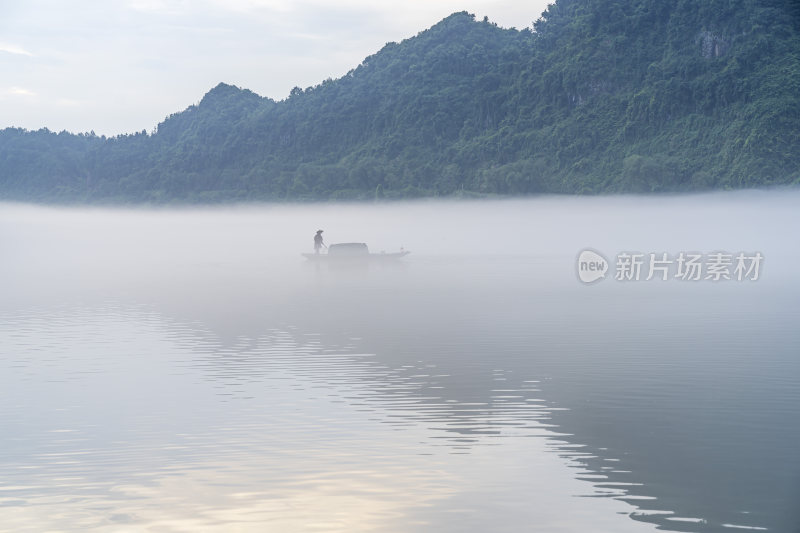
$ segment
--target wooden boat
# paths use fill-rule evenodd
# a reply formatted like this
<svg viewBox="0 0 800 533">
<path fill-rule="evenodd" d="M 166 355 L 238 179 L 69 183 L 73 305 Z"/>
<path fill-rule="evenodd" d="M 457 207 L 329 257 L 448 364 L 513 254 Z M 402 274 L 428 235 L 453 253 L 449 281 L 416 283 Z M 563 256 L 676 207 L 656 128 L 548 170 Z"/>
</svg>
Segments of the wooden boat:
<svg viewBox="0 0 800 533">
<path fill-rule="evenodd" d="M 388 253 L 384 252 L 376 253 L 370 253 L 366 243 L 339 243 L 337 244 L 331 244 L 328 248 L 327 253 L 322 254 L 304 253 L 302 255 L 311 261 L 334 262 L 390 261 L 399 259 L 409 254 L 410 252 L 402 249 L 398 252 Z"/>
</svg>

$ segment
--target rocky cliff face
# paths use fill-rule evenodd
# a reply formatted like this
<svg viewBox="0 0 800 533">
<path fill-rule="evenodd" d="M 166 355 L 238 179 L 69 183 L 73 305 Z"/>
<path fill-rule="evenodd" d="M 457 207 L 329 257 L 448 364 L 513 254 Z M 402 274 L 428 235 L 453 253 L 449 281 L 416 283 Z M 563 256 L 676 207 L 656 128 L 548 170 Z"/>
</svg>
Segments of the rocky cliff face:
<svg viewBox="0 0 800 533">
<path fill-rule="evenodd" d="M 701 53 L 704 58 L 709 59 L 724 56 L 730 48 L 730 40 L 709 31 L 701 31 L 698 35 L 696 41 L 699 44 Z"/>
</svg>

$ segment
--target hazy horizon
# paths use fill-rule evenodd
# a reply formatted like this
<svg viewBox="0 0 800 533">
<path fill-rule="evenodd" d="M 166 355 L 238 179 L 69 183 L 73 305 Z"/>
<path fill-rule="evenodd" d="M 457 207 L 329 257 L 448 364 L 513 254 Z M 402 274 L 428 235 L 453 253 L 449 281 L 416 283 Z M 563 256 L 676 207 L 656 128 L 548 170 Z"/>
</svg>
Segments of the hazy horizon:
<svg viewBox="0 0 800 533">
<path fill-rule="evenodd" d="M 422 201 L 381 204 L 312 204 L 161 208 L 48 207 L 0 203 L 0 426 L 0 531 L 238 530 L 325 531 L 490 531 L 515 533 L 533 524 L 546 531 L 639 532 L 661 530 L 723 533 L 733 528 L 785 531 L 797 524 L 797 501 L 800 338 L 797 333 L 800 245 L 786 230 L 800 226 L 800 190 L 723 192 L 680 196 L 550 197 L 488 201 Z M 594 248 L 610 261 L 620 252 L 763 254 L 759 279 L 619 281 L 612 270 L 605 280 L 583 285 L 575 270 L 579 251 Z M 412 251 L 399 262 L 333 263 L 305 261 L 317 229 L 323 229 L 326 242 L 367 242 L 373 252 Z"/>
</svg>

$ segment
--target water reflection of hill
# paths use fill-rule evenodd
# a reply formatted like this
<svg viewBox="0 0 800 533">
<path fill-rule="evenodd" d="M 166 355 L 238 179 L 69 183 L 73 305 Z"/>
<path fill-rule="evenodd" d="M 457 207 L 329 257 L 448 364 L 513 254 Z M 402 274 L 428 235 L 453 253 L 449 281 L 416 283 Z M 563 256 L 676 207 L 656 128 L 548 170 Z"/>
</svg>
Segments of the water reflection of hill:
<svg viewBox="0 0 800 533">
<path fill-rule="evenodd" d="M 539 512 L 558 523 L 569 507 L 573 530 L 604 530 L 591 521 L 608 517 L 607 531 L 644 528 L 698 531 L 729 530 L 723 524 L 791 531 L 800 520 L 793 514 L 799 493 L 798 436 L 798 290 L 790 275 L 799 253 L 779 232 L 797 225 L 796 198 L 767 195 L 657 199 L 536 200 L 493 204 L 291 208 L 237 213 L 93 213 L 14 209 L 0 213 L 6 259 L 0 266 L 4 283 L 0 311 L 5 329 L 0 416 L 11 439 L 3 448 L 3 465 L 28 487 L 6 493 L 14 512 L 55 490 L 94 506 L 95 487 L 144 491 L 166 480 L 192 479 L 187 486 L 219 487 L 211 472 L 256 501 L 267 486 L 279 494 L 291 484 L 291 507 L 358 494 L 346 508 L 375 505 L 381 520 L 402 515 L 442 525 L 451 511 L 461 513 L 451 528 L 516 531 Z M 674 251 L 684 246 L 761 250 L 768 259 L 764 279 L 750 285 L 657 283 L 579 285 L 573 264 L 578 247 L 589 243 L 609 254 L 615 245 Z M 295 249 L 305 233 L 294 229 L 309 218 L 325 216 L 372 242 L 395 227 L 391 240 L 416 250 L 398 267 L 340 271 L 308 267 Z M 515 237 L 502 233 L 516 227 L 543 228 L 537 250 L 504 257 Z M 503 525 L 480 522 L 480 516 L 508 516 Z M 216 509 L 211 497 L 188 510 Z M 265 229 L 276 228 L 263 250 L 260 246 Z M 159 512 L 168 510 L 155 499 L 144 499 Z M 253 503 L 262 517 L 275 512 Z M 448 245 L 460 256 L 437 252 Z"/>
<path fill-rule="evenodd" d="M 505 436 L 522 434 L 547 438 L 550 448 L 580 470 L 575 472 L 593 484 L 585 496 L 621 498 L 640 508 L 630 516 L 671 530 L 712 531 L 729 529 L 722 524 L 779 529 L 792 521 L 790 499 L 796 492 L 797 457 L 792 448 L 798 429 L 789 416 L 796 405 L 788 376 L 796 375 L 796 338 L 786 335 L 793 297 L 701 287 L 666 291 L 654 286 L 619 292 L 587 292 L 581 287 L 527 281 L 526 272 L 553 269 L 551 257 L 501 262 L 461 259 L 451 262 L 421 260 L 395 270 L 304 271 L 305 279 L 280 314 L 299 336 L 295 342 L 308 342 L 302 333 L 315 331 L 312 382 L 357 386 L 357 391 L 341 400 L 381 413 L 381 422 L 401 427 L 422 423 L 436 442 L 466 454 L 476 446 L 501 444 Z M 352 350 L 367 355 L 348 361 Z"/>
</svg>

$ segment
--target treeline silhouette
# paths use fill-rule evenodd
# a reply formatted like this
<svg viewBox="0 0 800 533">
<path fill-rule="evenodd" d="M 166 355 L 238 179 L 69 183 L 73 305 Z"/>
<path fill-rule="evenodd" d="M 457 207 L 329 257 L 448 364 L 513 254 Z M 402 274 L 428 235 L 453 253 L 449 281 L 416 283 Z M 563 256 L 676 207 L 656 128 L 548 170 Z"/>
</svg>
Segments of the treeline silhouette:
<svg viewBox="0 0 800 533">
<path fill-rule="evenodd" d="M 377 199 L 428 196 L 518 195 L 544 193 L 670 192 L 800 183 L 800 11 L 793 0 L 557 0 L 529 30 L 504 29 L 462 11 L 409 39 L 389 44 L 341 78 L 304 89 L 295 88 L 285 100 L 278 102 L 230 85 L 219 84 L 197 104 L 166 118 L 154 131 L 114 137 L 11 128 L 0 131 L 0 199 L 47 202 L 206 202 L 263 200 Z"/>
</svg>

